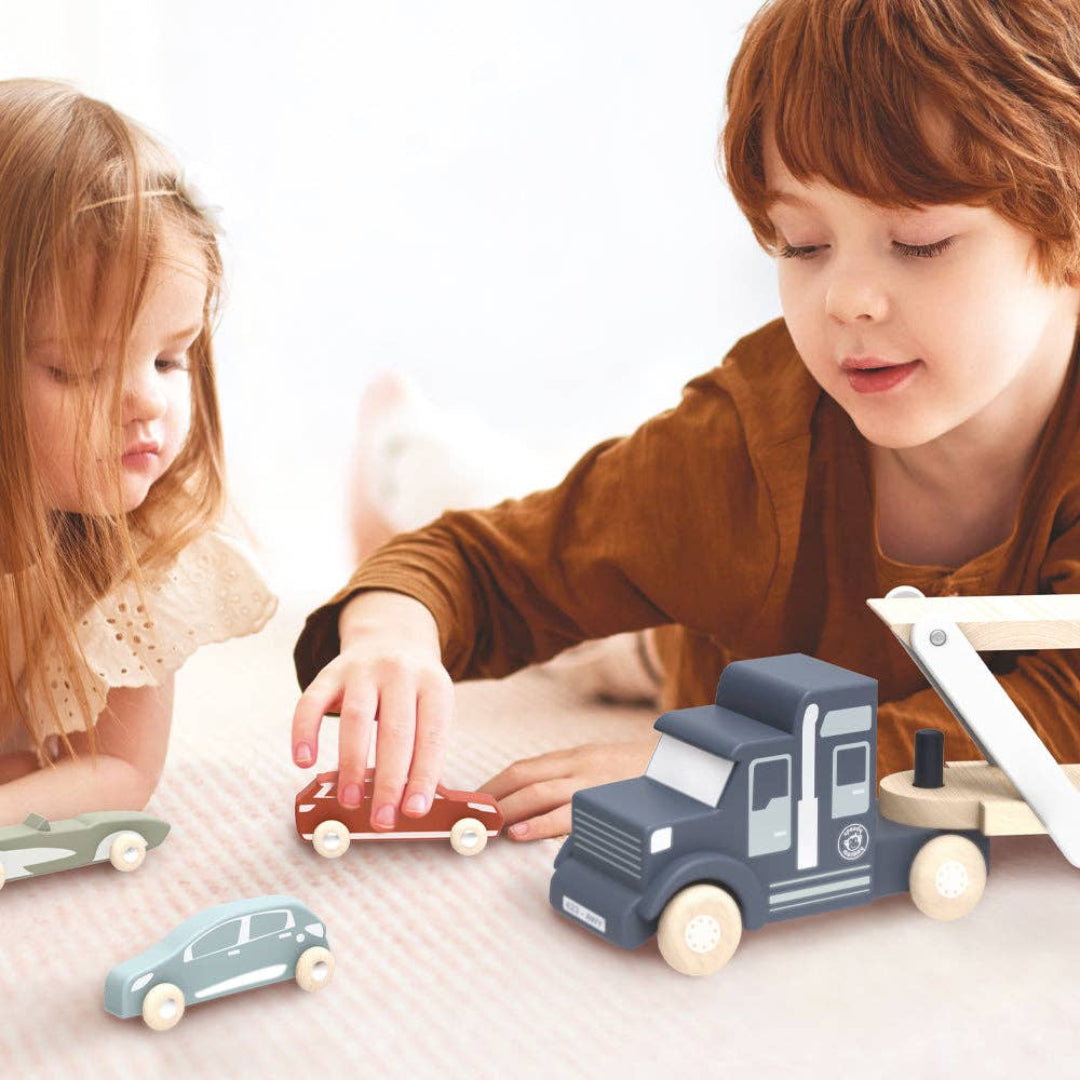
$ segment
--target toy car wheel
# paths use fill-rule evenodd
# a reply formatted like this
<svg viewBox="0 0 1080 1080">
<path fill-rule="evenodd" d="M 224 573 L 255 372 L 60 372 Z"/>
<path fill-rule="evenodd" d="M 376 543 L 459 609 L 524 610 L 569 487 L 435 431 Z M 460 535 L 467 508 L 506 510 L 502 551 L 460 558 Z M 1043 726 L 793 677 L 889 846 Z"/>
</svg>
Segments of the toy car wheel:
<svg viewBox="0 0 1080 1080">
<path fill-rule="evenodd" d="M 6 880 L 6 876 L 4 866 L 0 862 L 0 889 L 2 889 Z"/>
<path fill-rule="evenodd" d="M 955 835 L 940 835 L 930 840 L 921 847 L 912 863 L 909 876 L 909 886 L 912 899 L 918 909 L 931 918 L 946 921 L 964 916 L 974 908 L 983 894 L 987 873 L 985 860 L 979 848 L 969 839 Z"/>
<path fill-rule="evenodd" d="M 739 906 L 729 892 L 715 885 L 700 883 L 682 889 L 667 903 L 660 917 L 657 940 L 662 956 L 671 967 L 683 974 L 694 976 L 710 975 L 724 967 L 737 949 L 742 934 L 742 920 Z"/>
<path fill-rule="evenodd" d="M 455 823 L 451 829 L 450 836 L 450 842 L 454 851 L 461 855 L 470 856 L 477 854 L 485 848 L 487 841 L 487 831 L 481 822 L 473 818 L 462 818 Z"/>
<path fill-rule="evenodd" d="M 320 855 L 326 858 L 337 858 L 344 854 L 350 846 L 350 831 L 342 822 L 334 820 L 328 820 L 319 823 L 314 829 L 312 841 L 315 851 Z"/>
<path fill-rule="evenodd" d="M 295 975 L 297 984 L 306 991 L 318 991 L 330 983 L 335 967 L 334 955 L 324 946 L 313 946 L 305 950 L 297 960 Z"/>
<path fill-rule="evenodd" d="M 143 1000 L 142 1009 L 142 1017 L 147 1026 L 156 1031 L 166 1031 L 177 1025 L 185 1012 L 185 998 L 183 992 L 174 984 L 160 983 L 149 990 Z"/>
<path fill-rule="evenodd" d="M 130 872 L 138 869 L 145 860 L 147 845 L 145 838 L 137 832 L 124 832 L 115 837 L 110 846 L 109 853 L 109 858 L 113 867 L 122 872 Z"/>
</svg>

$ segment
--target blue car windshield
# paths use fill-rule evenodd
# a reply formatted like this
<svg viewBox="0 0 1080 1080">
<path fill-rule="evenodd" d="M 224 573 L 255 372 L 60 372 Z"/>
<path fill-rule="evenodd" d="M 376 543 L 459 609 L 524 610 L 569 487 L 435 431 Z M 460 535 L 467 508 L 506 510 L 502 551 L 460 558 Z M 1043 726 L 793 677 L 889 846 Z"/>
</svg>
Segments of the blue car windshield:
<svg viewBox="0 0 1080 1080">
<path fill-rule="evenodd" d="M 711 807 L 715 807 L 718 803 L 734 766 L 734 762 L 694 746 L 669 734 L 662 734 L 645 773 L 648 777 Z"/>
</svg>

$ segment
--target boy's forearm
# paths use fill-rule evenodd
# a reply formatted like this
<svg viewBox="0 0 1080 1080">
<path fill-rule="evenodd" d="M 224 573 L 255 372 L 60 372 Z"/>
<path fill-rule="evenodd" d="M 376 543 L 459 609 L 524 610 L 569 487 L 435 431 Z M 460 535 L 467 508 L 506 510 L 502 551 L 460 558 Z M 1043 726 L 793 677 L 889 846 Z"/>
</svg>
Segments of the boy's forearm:
<svg viewBox="0 0 1080 1080">
<path fill-rule="evenodd" d="M 0 825 L 21 823 L 29 813 L 36 812 L 52 820 L 72 817 L 93 810 L 142 810 L 154 789 L 152 783 L 130 763 L 118 757 L 99 754 L 94 760 L 88 756 L 62 759 L 54 765 L 36 769 L 0 784 Z M 6 756 L 0 763 L 7 764 Z"/>
</svg>

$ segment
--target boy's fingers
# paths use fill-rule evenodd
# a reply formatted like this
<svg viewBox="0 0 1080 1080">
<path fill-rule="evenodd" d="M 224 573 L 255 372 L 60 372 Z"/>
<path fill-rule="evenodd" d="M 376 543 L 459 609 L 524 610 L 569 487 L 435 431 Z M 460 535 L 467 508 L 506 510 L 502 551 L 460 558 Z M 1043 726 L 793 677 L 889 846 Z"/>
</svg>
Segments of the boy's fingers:
<svg viewBox="0 0 1080 1080">
<path fill-rule="evenodd" d="M 502 798 L 496 796 L 506 824 L 510 826 L 549 812 L 569 802 L 572 795 L 579 785 L 569 778 L 557 778 L 536 783 Z"/>
<path fill-rule="evenodd" d="M 384 687 L 380 696 L 376 732 L 376 766 L 374 790 L 372 800 L 372 825 L 376 828 L 392 828 L 396 823 L 398 807 L 401 801 L 412 756 L 416 733 L 417 699 L 415 688 L 410 682 Z"/>
<path fill-rule="evenodd" d="M 292 750 L 294 762 L 301 767 L 310 767 L 317 759 L 319 733 L 323 717 L 337 706 L 341 696 L 341 686 L 333 679 L 320 680 L 318 676 L 302 694 L 295 708 L 292 727 Z"/>
<path fill-rule="evenodd" d="M 513 825 L 507 832 L 511 839 L 523 841 L 559 837 L 569 834 L 571 827 L 571 804 L 567 802 L 553 810 Z"/>
<path fill-rule="evenodd" d="M 378 701 L 377 692 L 373 684 L 368 683 L 360 687 L 347 688 L 340 707 L 337 798 L 343 807 L 354 808 L 360 804 L 365 791 L 365 776 L 370 742 Z"/>
<path fill-rule="evenodd" d="M 554 751 L 534 758 L 517 761 L 484 783 L 480 789 L 494 797 L 501 802 L 502 799 L 535 783 L 553 779 L 564 779 L 569 775 L 570 759 L 565 751 Z"/>
<path fill-rule="evenodd" d="M 416 817 L 423 816 L 431 807 L 437 783 L 442 775 L 446 753 L 448 732 L 453 718 L 454 701 L 452 685 L 448 679 L 431 682 L 417 696 L 416 740 L 402 808 L 403 814 Z"/>
</svg>

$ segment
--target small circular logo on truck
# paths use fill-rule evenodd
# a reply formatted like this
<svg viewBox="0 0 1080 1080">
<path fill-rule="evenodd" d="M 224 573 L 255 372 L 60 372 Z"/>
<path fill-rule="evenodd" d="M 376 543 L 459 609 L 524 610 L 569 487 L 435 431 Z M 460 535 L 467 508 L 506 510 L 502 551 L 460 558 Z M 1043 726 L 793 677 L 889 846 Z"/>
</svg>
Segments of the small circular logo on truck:
<svg viewBox="0 0 1080 1080">
<path fill-rule="evenodd" d="M 862 824 L 852 824 L 845 827 L 839 835 L 837 845 L 840 856 L 847 861 L 854 861 L 862 857 L 867 851 L 869 840 L 868 830 Z"/>
</svg>

